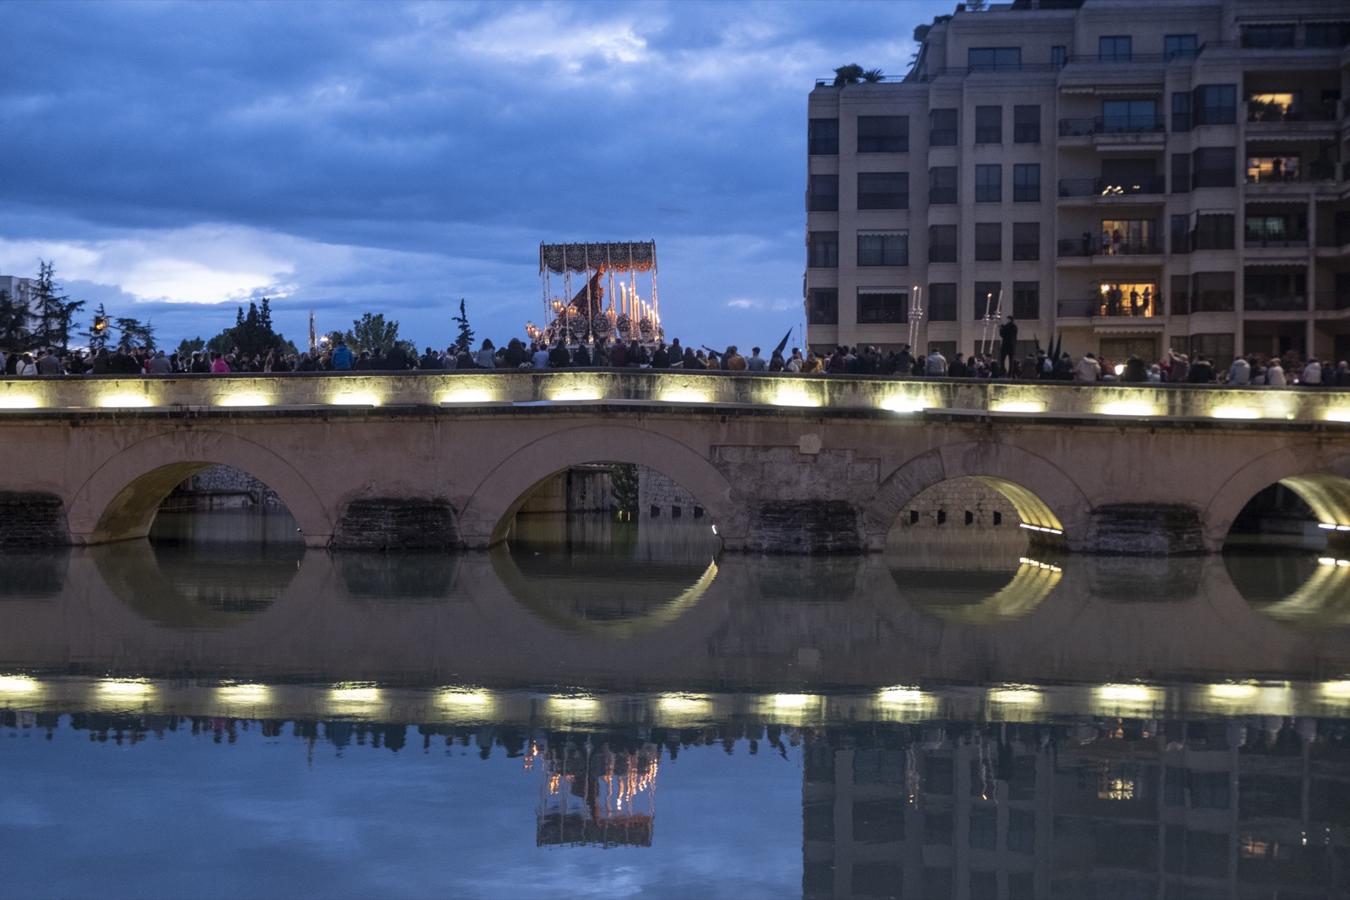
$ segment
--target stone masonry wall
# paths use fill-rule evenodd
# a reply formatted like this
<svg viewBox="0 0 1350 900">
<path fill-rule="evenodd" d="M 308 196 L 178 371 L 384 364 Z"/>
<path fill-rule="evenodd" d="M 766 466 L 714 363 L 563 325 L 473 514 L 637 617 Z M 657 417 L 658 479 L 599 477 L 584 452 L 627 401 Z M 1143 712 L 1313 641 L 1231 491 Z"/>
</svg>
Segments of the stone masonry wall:
<svg viewBox="0 0 1350 900">
<path fill-rule="evenodd" d="M 643 518 L 676 518 L 702 515 L 703 507 L 701 502 L 677 483 L 659 471 L 643 466 L 638 466 L 639 484 L 639 516 Z"/>
<path fill-rule="evenodd" d="M 931 487 L 913 498 L 906 506 L 893 527 L 900 529 L 929 529 L 1016 530 L 1020 520 L 1012 503 L 997 490 L 973 478 L 958 478 Z"/>
</svg>

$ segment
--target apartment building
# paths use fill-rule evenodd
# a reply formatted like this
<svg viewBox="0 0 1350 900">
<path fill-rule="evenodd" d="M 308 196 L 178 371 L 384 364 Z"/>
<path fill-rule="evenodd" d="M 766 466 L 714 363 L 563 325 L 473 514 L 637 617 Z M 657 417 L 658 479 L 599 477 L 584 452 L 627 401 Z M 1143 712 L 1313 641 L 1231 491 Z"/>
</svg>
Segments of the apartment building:
<svg viewBox="0 0 1350 900">
<path fill-rule="evenodd" d="M 994 336 L 994 313 L 1017 317 L 1023 354 L 1061 334 L 1069 352 L 1156 359 L 1170 346 L 1226 361 L 1238 352 L 1350 358 L 1350 8 L 1332 0 L 1017 0 L 972 11 L 963 7 L 915 30 L 918 58 L 903 79 L 843 84 L 819 81 L 809 97 L 805 302 L 810 346 L 819 350 L 842 344 L 897 348 L 914 334 L 920 346 L 969 353 Z"/>
</svg>

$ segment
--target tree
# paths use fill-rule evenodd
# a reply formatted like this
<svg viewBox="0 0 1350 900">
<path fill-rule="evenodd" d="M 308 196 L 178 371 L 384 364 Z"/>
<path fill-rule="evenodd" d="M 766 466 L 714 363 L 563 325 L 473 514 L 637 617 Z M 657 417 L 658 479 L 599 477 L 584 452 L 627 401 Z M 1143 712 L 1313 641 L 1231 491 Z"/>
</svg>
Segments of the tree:
<svg viewBox="0 0 1350 900">
<path fill-rule="evenodd" d="M 205 347 L 214 352 L 227 353 L 237 349 L 247 355 L 264 354 L 273 349 L 279 349 L 288 353 L 296 353 L 294 344 L 275 331 L 272 324 L 269 298 L 263 297 L 259 303 L 250 302 L 247 314 L 242 307 L 237 307 L 235 325 L 222 331 L 207 342 Z"/>
<path fill-rule="evenodd" d="M 69 297 L 62 293 L 54 277 L 54 264 L 49 261 L 39 260 L 39 277 L 33 282 L 30 315 L 36 325 L 31 334 L 31 343 L 41 347 L 58 347 L 64 350 L 68 347 L 71 326 L 74 315 L 85 305 L 83 301 L 71 301 Z"/>
<path fill-rule="evenodd" d="M 138 346 L 150 350 L 156 349 L 153 326 L 149 321 L 142 323 L 139 319 L 128 317 L 118 317 L 113 320 L 113 327 L 119 332 L 119 344 L 126 346 Z"/>
<path fill-rule="evenodd" d="M 182 339 L 174 352 L 181 358 L 188 358 L 194 353 L 204 350 L 206 346 L 206 342 L 200 337 Z"/>
<path fill-rule="evenodd" d="M 103 303 L 99 303 L 88 331 L 81 333 L 82 336 L 88 339 L 90 349 L 96 352 L 107 347 L 110 335 L 111 321 L 107 314 Z"/>
<path fill-rule="evenodd" d="M 0 348 L 10 352 L 28 347 L 28 330 L 27 326 L 29 315 L 26 305 L 17 301 L 5 290 L 0 290 Z"/>
<path fill-rule="evenodd" d="M 465 301 L 462 297 L 459 304 L 459 315 L 451 317 L 458 327 L 458 333 L 454 345 L 457 350 L 471 351 L 474 338 L 474 332 L 469 323 L 466 312 Z"/>
<path fill-rule="evenodd" d="M 846 85 L 857 84 L 864 77 L 864 71 L 860 65 L 853 63 L 835 68 L 835 77 L 833 85 L 837 87 L 841 87 Z"/>
<path fill-rule="evenodd" d="M 358 351 L 386 351 L 393 347 L 398 338 L 399 323 L 395 321 L 386 321 L 383 314 L 372 314 L 367 312 L 358 320 L 354 320 L 352 329 L 348 331 L 345 337 L 349 346 Z"/>
<path fill-rule="evenodd" d="M 861 78 L 863 82 L 870 83 L 878 83 L 884 80 L 884 72 L 878 68 L 870 69 L 863 72 Z"/>
</svg>

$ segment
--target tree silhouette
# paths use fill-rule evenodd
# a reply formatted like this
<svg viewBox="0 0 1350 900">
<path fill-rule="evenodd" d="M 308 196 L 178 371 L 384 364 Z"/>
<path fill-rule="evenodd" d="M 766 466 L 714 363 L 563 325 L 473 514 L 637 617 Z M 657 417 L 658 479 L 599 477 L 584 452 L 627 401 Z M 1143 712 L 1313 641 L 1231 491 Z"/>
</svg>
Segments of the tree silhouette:
<svg viewBox="0 0 1350 900">
<path fill-rule="evenodd" d="M 471 350 L 474 339 L 474 332 L 469 323 L 466 311 L 465 301 L 462 297 L 459 303 L 459 315 L 451 317 L 458 327 L 458 333 L 454 345 L 457 350 Z"/>
</svg>

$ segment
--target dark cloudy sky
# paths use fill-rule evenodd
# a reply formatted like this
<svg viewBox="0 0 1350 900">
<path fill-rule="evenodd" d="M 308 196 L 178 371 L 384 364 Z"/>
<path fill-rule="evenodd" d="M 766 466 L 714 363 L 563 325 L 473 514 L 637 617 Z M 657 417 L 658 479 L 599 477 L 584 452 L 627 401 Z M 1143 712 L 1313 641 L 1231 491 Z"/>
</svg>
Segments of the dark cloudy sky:
<svg viewBox="0 0 1350 900">
<path fill-rule="evenodd" d="M 162 343 L 212 334 L 232 321 L 235 303 L 253 296 L 272 295 L 282 331 L 302 343 L 307 312 L 315 309 L 321 330 L 344 327 L 364 310 L 385 312 L 416 342 L 444 345 L 452 335 L 451 306 L 464 296 L 479 337 L 520 334 L 526 319 L 542 320 L 536 256 L 539 241 L 657 239 L 663 316 L 669 333 L 707 344 L 773 342 L 802 318 L 806 98 L 814 80 L 846 61 L 901 74 L 912 52 L 912 27 L 952 8 L 951 2 L 608 3 L 32 2 L 0 2 L 5 49 L 0 88 L 0 274 L 30 275 L 48 257 L 71 295 L 156 323 Z"/>
</svg>

